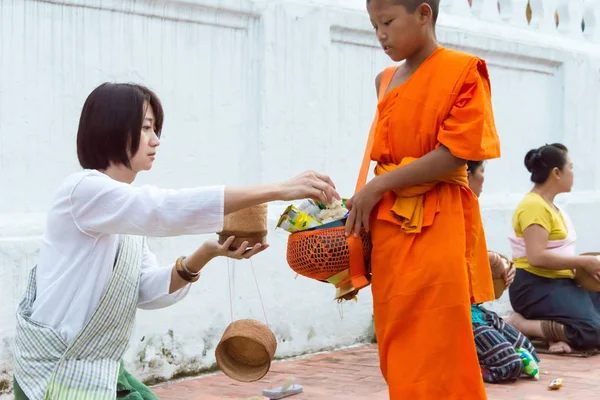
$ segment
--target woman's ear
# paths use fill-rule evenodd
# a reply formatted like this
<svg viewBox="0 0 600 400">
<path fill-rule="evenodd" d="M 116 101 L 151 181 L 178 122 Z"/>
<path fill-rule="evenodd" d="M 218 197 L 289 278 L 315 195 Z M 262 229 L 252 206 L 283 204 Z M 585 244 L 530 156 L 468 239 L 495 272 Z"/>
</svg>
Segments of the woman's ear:
<svg viewBox="0 0 600 400">
<path fill-rule="evenodd" d="M 557 167 L 556 167 L 552 169 L 552 174 L 556 179 L 560 179 L 561 172 L 559 168 Z"/>
</svg>

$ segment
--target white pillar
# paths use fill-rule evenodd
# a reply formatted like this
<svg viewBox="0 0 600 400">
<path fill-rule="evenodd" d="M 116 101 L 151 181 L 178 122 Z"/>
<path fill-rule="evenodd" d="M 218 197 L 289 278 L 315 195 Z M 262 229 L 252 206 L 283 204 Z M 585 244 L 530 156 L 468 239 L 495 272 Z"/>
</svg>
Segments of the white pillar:
<svg viewBox="0 0 600 400">
<path fill-rule="evenodd" d="M 474 16 L 481 19 L 492 21 L 500 21 L 500 17 L 497 0 L 472 0 L 472 4 L 471 9 Z"/>
<path fill-rule="evenodd" d="M 558 31 L 563 34 L 574 37 L 582 37 L 583 33 L 582 34 L 581 24 L 583 17 L 584 0 L 559 0 L 558 5 L 559 24 Z"/>
<path fill-rule="evenodd" d="M 583 18 L 585 22 L 585 30 L 583 34 L 589 40 L 600 44 L 600 27 L 598 26 L 598 22 L 600 18 L 600 0 L 585 0 L 584 7 Z"/>
<path fill-rule="evenodd" d="M 532 19 L 530 25 L 532 28 L 545 33 L 556 33 L 557 31 L 556 23 L 554 15 L 557 9 L 558 0 L 530 0 L 530 3 L 532 11 Z"/>
<path fill-rule="evenodd" d="M 500 15 L 502 20 L 511 24 L 521 27 L 527 27 L 528 23 L 526 15 L 526 9 L 528 0 L 499 0 L 500 6 Z"/>
<path fill-rule="evenodd" d="M 467 16 L 471 15 L 471 9 L 468 0 L 440 0 L 440 7 L 442 12 L 450 14 L 458 15 Z"/>
</svg>

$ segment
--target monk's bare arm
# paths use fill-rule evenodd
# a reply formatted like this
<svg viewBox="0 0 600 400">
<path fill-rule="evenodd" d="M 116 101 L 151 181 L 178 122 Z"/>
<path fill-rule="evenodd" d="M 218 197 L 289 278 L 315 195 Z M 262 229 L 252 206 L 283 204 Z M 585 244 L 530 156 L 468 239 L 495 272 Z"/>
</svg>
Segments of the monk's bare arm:
<svg viewBox="0 0 600 400">
<path fill-rule="evenodd" d="M 382 72 L 378 74 L 375 81 L 376 90 L 376 94 L 379 98 L 379 93 L 382 77 L 383 73 Z"/>
<path fill-rule="evenodd" d="M 430 182 L 457 169 L 466 164 L 466 161 L 456 157 L 444 146 L 442 145 L 419 159 L 403 167 L 382 175 L 373 180 L 373 183 L 379 192 L 384 193 L 388 191 Z"/>
</svg>

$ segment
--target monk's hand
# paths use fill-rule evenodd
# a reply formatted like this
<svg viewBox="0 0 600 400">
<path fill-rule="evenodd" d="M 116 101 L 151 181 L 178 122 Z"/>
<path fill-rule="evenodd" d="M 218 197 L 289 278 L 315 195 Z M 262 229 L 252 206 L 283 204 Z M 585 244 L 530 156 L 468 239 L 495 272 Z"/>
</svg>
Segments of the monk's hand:
<svg viewBox="0 0 600 400">
<path fill-rule="evenodd" d="M 280 189 L 282 196 L 281 200 L 296 200 L 308 198 L 320 201 L 324 204 L 332 204 L 334 199 L 341 200 L 341 199 L 332 180 L 326 175 L 313 171 L 307 171 L 300 175 L 285 182 L 280 185 Z"/>
<path fill-rule="evenodd" d="M 354 236 L 358 237 L 363 227 L 368 232 L 370 228 L 369 224 L 371 212 L 375 206 L 381 199 L 385 192 L 379 188 L 376 181 L 379 178 L 375 178 L 360 191 L 346 202 L 346 206 L 350 211 L 346 224 L 346 236 L 350 236 L 354 231 Z"/>
<path fill-rule="evenodd" d="M 514 281 L 516 274 L 516 268 L 515 268 L 513 263 L 511 261 L 510 266 L 506 271 L 505 279 L 505 288 L 508 289 L 509 287 Z"/>
</svg>

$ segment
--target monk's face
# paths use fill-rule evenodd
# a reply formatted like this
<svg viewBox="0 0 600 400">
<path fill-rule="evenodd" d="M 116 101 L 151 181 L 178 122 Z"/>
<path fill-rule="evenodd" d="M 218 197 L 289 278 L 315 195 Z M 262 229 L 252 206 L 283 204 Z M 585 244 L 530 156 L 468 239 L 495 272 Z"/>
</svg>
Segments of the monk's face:
<svg viewBox="0 0 600 400">
<path fill-rule="evenodd" d="M 482 165 L 476 167 L 474 171 L 468 171 L 468 183 L 469 187 L 478 198 L 482 191 L 483 186 L 485 178 L 484 179 L 485 167 L 482 163 Z"/>
<path fill-rule="evenodd" d="M 427 29 L 431 21 L 431 9 L 426 4 L 422 4 L 416 9 L 414 13 L 409 13 L 405 7 L 397 0 L 369 0 L 367 3 L 367 9 L 378 39 L 385 52 L 392 60 L 397 62 L 404 60 L 417 53 L 425 44 L 428 33 Z"/>
</svg>

